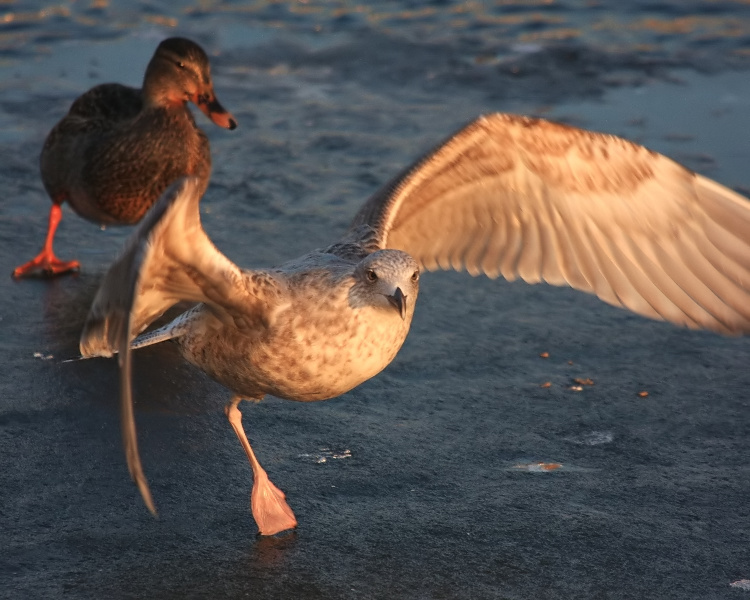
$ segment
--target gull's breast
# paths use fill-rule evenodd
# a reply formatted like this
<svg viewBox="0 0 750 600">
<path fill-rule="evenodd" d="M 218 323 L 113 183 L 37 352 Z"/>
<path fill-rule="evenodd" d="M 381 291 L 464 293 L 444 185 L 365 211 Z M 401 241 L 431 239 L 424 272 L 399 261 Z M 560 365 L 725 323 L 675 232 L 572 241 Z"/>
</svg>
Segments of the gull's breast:
<svg viewBox="0 0 750 600">
<path fill-rule="evenodd" d="M 307 401 L 328 399 L 343 394 L 382 371 L 396 356 L 408 333 L 409 324 L 394 311 L 370 308 L 336 314 L 332 319 L 316 320 L 303 313 L 297 315 L 274 335 L 269 344 L 262 344 L 255 348 L 251 359 L 253 376 L 263 387 L 265 393 L 293 400 Z"/>
</svg>

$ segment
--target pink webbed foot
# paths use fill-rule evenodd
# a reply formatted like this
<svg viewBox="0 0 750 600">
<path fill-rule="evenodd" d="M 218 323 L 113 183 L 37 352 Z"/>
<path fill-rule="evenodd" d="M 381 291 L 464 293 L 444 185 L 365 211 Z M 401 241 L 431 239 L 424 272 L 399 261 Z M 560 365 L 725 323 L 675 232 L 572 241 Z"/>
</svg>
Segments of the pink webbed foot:
<svg viewBox="0 0 750 600">
<path fill-rule="evenodd" d="M 251 497 L 251 509 L 261 535 L 273 535 L 282 531 L 295 528 L 298 524 L 293 512 L 285 500 L 285 494 L 270 481 L 265 471 L 261 467 L 260 471 L 254 469 L 254 482 Z"/>
<path fill-rule="evenodd" d="M 251 509 L 261 535 L 272 535 L 297 526 L 297 521 L 293 512 L 285 500 L 285 494 L 270 481 L 267 474 L 258 461 L 250 445 L 241 422 L 242 415 L 238 408 L 238 404 L 243 399 L 239 396 L 234 396 L 226 406 L 225 413 L 244 449 L 251 465 L 253 473 L 253 486 L 251 496 Z"/>
</svg>

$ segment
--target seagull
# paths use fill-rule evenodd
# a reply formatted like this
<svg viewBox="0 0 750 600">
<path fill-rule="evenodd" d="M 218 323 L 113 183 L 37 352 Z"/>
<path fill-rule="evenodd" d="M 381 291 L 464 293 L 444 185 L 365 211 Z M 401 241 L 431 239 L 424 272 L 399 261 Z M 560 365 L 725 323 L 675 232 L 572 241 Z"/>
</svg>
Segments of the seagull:
<svg viewBox="0 0 750 600">
<path fill-rule="evenodd" d="M 77 260 L 65 261 L 56 258 L 53 249 L 54 236 L 62 216 L 62 205 L 66 200 L 80 216 L 100 224 L 134 224 L 141 220 L 146 212 L 179 176 L 197 175 L 207 187 L 211 169 L 211 159 L 208 138 L 197 126 L 187 105 L 188 100 L 194 103 L 216 124 L 227 129 L 236 129 L 236 121 L 216 99 L 210 74 L 209 58 L 199 45 L 185 38 L 169 38 L 160 43 L 147 67 L 141 89 L 112 83 L 95 86 L 74 101 L 68 113 L 47 135 L 40 157 L 40 169 L 44 186 L 52 201 L 44 247 L 37 256 L 14 270 L 12 276 L 16 279 L 38 274 L 57 275 L 76 270 L 81 266 Z"/>
<path fill-rule="evenodd" d="M 257 460 L 241 424 L 240 400 L 257 400 L 266 394 L 297 401 L 320 400 L 340 395 L 377 374 L 393 360 L 409 332 L 422 270 L 467 270 L 470 274 L 570 286 L 639 314 L 689 328 L 736 336 L 750 331 L 750 203 L 746 198 L 652 151 L 621 138 L 538 119 L 494 113 L 475 120 L 400 173 L 365 203 L 340 241 L 272 269 L 243 270 L 216 249 L 200 224 L 199 203 L 203 187 L 190 176 L 177 182 L 149 212 L 103 280 L 89 313 L 79 345 L 83 357 L 119 355 L 122 433 L 129 470 L 151 512 L 156 512 L 138 454 L 131 388 L 131 350 L 172 339 L 186 359 L 233 392 L 225 412 L 249 459 L 254 473 L 250 505 L 261 535 L 272 535 L 298 524 L 283 492 L 271 482 Z M 199 303 L 164 327 L 142 333 L 153 320 L 180 299 Z"/>
</svg>

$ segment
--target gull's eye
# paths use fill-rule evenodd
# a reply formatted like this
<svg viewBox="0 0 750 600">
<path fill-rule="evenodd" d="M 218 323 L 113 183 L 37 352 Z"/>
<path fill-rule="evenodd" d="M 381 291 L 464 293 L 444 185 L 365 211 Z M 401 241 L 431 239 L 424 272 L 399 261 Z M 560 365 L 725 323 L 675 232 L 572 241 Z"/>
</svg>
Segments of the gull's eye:
<svg viewBox="0 0 750 600">
<path fill-rule="evenodd" d="M 412 274 L 411 278 L 412 282 L 417 282 L 419 279 L 419 271 L 417 270 Z"/>
<path fill-rule="evenodd" d="M 368 281 L 372 283 L 373 282 L 377 281 L 378 277 L 374 270 L 370 269 L 369 268 L 366 272 L 366 276 Z"/>
</svg>

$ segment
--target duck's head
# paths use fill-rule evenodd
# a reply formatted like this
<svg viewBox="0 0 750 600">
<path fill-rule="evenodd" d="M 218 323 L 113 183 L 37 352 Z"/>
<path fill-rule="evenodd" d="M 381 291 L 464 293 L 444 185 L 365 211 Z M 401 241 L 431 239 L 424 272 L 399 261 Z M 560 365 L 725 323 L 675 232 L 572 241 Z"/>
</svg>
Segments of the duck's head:
<svg viewBox="0 0 750 600">
<path fill-rule="evenodd" d="M 227 129 L 234 129 L 237 125 L 235 119 L 217 100 L 213 89 L 208 56 L 199 45 L 185 38 L 176 37 L 167 39 L 160 43 L 146 70 L 143 87 L 144 102 L 156 105 L 167 105 L 191 101 L 216 124 Z"/>
</svg>

